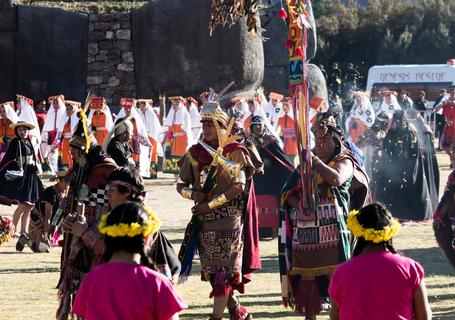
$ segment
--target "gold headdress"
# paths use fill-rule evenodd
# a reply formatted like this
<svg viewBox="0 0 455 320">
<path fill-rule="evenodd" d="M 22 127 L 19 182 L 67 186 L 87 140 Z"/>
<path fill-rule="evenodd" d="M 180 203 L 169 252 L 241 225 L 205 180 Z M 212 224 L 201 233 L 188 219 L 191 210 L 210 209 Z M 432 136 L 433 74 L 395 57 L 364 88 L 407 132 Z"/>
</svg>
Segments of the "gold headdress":
<svg viewBox="0 0 455 320">
<path fill-rule="evenodd" d="M 225 127 L 229 126 L 228 125 L 228 115 L 223 111 L 219 105 L 219 103 L 214 101 L 210 101 L 205 104 L 201 111 L 201 121 L 205 121 L 210 120 L 216 121 L 220 123 Z"/>
</svg>

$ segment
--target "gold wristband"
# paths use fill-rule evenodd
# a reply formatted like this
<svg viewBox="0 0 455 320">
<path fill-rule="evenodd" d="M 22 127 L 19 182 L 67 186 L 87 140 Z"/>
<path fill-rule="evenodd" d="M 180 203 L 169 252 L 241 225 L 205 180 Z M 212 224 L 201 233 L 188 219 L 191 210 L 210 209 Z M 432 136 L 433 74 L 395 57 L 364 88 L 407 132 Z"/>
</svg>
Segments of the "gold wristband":
<svg viewBox="0 0 455 320">
<path fill-rule="evenodd" d="M 216 197 L 210 201 L 208 203 L 209 208 L 212 209 L 216 208 L 228 202 L 228 200 L 224 194 L 220 194 L 222 195 Z"/>
<path fill-rule="evenodd" d="M 193 193 L 191 188 L 188 187 L 184 187 L 181 191 L 181 195 L 185 198 L 187 199 L 192 200 L 192 193 Z"/>
</svg>

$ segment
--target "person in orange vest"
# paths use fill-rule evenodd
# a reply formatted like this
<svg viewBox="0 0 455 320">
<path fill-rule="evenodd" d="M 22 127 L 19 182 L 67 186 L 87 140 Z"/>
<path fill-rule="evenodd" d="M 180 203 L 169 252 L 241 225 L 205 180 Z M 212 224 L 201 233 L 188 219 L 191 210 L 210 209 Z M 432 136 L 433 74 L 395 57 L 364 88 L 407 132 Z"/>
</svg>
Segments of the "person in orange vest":
<svg viewBox="0 0 455 320">
<path fill-rule="evenodd" d="M 165 150 L 165 166 L 163 172 L 177 174 L 179 173 L 178 160 L 183 156 L 184 156 L 189 147 L 193 144 L 192 139 L 192 124 L 190 115 L 186 107 L 184 106 L 182 97 L 171 97 L 172 106 L 163 125 L 165 132 L 164 148 Z"/>
<path fill-rule="evenodd" d="M 298 154 L 298 149 L 297 138 L 294 123 L 294 119 L 292 110 L 290 107 L 290 98 L 285 98 L 282 103 L 282 110 L 283 114 L 278 120 L 278 133 L 282 140 L 284 145 L 283 150 L 288 157 L 295 166 Z"/>
<path fill-rule="evenodd" d="M 73 101 L 67 100 L 65 102 L 65 108 L 66 112 L 60 119 L 57 125 L 57 139 L 59 151 L 59 167 L 60 171 L 71 168 L 73 164 L 72 159 L 70 145 L 70 141 L 73 135 L 76 126 L 79 120 L 77 113 L 81 106 L 81 103 Z"/>
<path fill-rule="evenodd" d="M 112 130 L 113 126 L 113 120 L 111 112 L 109 108 L 106 103 L 106 99 L 103 97 L 93 97 L 90 99 L 89 108 L 90 110 L 88 118 L 91 128 L 97 141 L 99 145 L 103 145 L 107 135 Z"/>
<path fill-rule="evenodd" d="M 150 163 L 150 178 L 157 179 L 158 163 L 158 156 L 163 156 L 163 152 L 161 144 L 159 142 L 161 141 L 160 137 L 162 130 L 158 117 L 152 107 L 153 103 L 153 99 L 138 99 L 137 102 L 139 109 L 139 113 L 144 124 L 146 128 L 151 145 L 148 149 L 148 153 L 145 153 L 147 162 Z"/>
<path fill-rule="evenodd" d="M 14 129 L 9 126 L 15 123 L 19 120 L 17 115 L 14 109 L 14 102 L 10 101 L 0 104 L 0 160 L 2 159 L 7 149 L 10 140 L 16 136 Z"/>
</svg>

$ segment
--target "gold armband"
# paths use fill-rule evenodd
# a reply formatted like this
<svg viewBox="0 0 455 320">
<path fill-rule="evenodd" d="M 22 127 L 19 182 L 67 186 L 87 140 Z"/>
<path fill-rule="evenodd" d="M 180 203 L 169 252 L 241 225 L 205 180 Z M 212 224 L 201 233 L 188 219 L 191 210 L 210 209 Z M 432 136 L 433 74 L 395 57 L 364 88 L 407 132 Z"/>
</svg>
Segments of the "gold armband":
<svg viewBox="0 0 455 320">
<path fill-rule="evenodd" d="M 209 208 L 212 209 L 216 208 L 228 202 L 228 200 L 224 194 L 220 194 L 222 195 L 216 197 L 210 201 L 208 203 Z"/>
<path fill-rule="evenodd" d="M 192 200 L 192 193 L 193 193 L 192 189 L 188 187 L 184 187 L 181 191 L 181 195 L 185 198 L 191 200 Z"/>
</svg>

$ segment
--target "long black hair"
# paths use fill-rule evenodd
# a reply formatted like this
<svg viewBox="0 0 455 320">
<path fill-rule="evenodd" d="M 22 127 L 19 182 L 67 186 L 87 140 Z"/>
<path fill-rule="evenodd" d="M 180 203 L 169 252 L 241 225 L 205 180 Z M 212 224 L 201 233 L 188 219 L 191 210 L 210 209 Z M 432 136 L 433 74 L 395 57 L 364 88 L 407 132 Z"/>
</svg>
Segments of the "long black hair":
<svg viewBox="0 0 455 320">
<path fill-rule="evenodd" d="M 146 239 L 141 234 L 134 237 L 113 237 L 106 235 L 104 235 L 105 248 L 103 258 L 105 262 L 109 261 L 114 253 L 120 251 L 125 251 L 132 254 L 139 253 L 141 256 L 141 261 L 145 262 L 149 265 L 153 265 L 146 256 L 146 248 L 145 243 Z M 136 202 L 129 201 L 119 205 L 112 210 L 108 216 L 106 222 L 106 226 L 116 225 L 121 223 L 126 224 L 138 223 L 143 226 L 150 218 L 142 205 Z"/>
<path fill-rule="evenodd" d="M 376 230 L 383 230 L 385 227 L 390 226 L 392 220 L 392 216 L 385 206 L 379 203 L 373 203 L 366 206 L 359 210 L 359 214 L 357 215 L 357 219 L 360 225 L 364 228 L 372 228 Z M 397 252 L 392 243 L 392 239 L 378 244 L 366 240 L 362 237 L 358 238 L 353 251 L 353 256 L 358 256 L 363 250 L 367 245 L 382 245 L 384 249 L 389 251 L 395 254 Z"/>
</svg>

